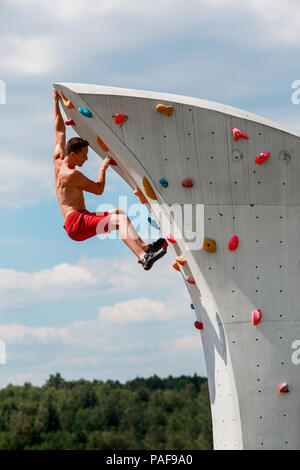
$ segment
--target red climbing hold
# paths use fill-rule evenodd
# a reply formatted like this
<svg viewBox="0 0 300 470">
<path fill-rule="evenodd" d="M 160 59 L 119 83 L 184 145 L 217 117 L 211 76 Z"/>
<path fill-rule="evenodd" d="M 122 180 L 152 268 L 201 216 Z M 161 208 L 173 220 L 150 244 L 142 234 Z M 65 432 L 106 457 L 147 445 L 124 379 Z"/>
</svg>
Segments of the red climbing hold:
<svg viewBox="0 0 300 470">
<path fill-rule="evenodd" d="M 115 166 L 117 166 L 117 162 L 111 157 L 109 158 L 111 158 L 110 163 L 110 165 Z"/>
<path fill-rule="evenodd" d="M 163 250 L 166 251 L 167 251 L 168 245 L 167 241 L 165 239 L 163 246 Z"/>
<path fill-rule="evenodd" d="M 237 235 L 233 236 L 229 242 L 228 248 L 231 252 L 232 251 L 236 250 L 239 244 L 239 240 Z"/>
<path fill-rule="evenodd" d="M 203 323 L 198 321 L 195 321 L 194 324 L 195 328 L 199 330 L 203 330 Z"/>
<path fill-rule="evenodd" d="M 65 121 L 65 125 L 69 126 L 67 125 L 73 125 L 71 126 L 75 125 L 75 123 L 72 118 L 70 118 Z"/>
<path fill-rule="evenodd" d="M 252 319 L 253 325 L 257 325 L 261 320 L 261 311 L 262 310 L 258 309 L 252 312 Z"/>
<path fill-rule="evenodd" d="M 282 393 L 289 393 L 289 388 L 287 383 L 283 383 L 279 386 L 278 391 L 279 391 L 278 394 L 279 395 Z"/>
<path fill-rule="evenodd" d="M 196 284 L 196 283 L 193 277 L 191 276 L 186 276 L 185 278 L 188 283 L 191 284 Z"/>
<path fill-rule="evenodd" d="M 266 152 L 264 153 L 260 153 L 260 154 L 256 156 L 255 161 L 255 163 L 260 164 L 260 165 L 265 162 L 264 161 L 268 159 L 270 155 L 270 152 Z"/>
<path fill-rule="evenodd" d="M 171 233 L 167 233 L 169 234 L 166 234 L 166 237 L 169 242 L 175 244 L 176 242 L 175 238 L 173 236 Z"/>
<path fill-rule="evenodd" d="M 233 133 L 234 141 L 238 141 L 241 138 L 247 139 L 248 141 L 249 137 L 237 128 L 232 128 Z"/>
<path fill-rule="evenodd" d="M 123 114 L 117 114 L 113 116 L 115 121 L 116 122 L 114 123 L 119 125 L 125 122 L 128 116 Z"/>
<path fill-rule="evenodd" d="M 185 188 L 189 188 L 193 187 L 193 183 L 192 180 L 187 178 L 188 179 L 184 179 L 181 184 L 183 185 L 181 186 Z"/>
</svg>

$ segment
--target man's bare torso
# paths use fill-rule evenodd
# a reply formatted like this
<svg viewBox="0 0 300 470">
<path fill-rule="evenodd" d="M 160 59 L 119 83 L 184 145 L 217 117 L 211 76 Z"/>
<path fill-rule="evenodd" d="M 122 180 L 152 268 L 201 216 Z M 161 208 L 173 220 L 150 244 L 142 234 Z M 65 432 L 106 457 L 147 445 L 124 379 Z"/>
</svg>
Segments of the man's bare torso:
<svg viewBox="0 0 300 470">
<path fill-rule="evenodd" d="M 85 210 L 85 203 L 83 194 L 82 190 L 74 185 L 74 181 L 77 170 L 68 168 L 65 159 L 57 158 L 54 162 L 55 183 L 56 189 L 56 193 L 61 212 L 65 220 L 71 212 L 81 210 Z"/>
</svg>

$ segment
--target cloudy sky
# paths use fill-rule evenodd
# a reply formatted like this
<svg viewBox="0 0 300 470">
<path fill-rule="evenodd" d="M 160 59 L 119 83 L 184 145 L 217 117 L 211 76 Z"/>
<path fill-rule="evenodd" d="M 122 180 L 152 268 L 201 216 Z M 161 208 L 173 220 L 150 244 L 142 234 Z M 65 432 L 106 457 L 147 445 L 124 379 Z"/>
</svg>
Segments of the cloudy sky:
<svg viewBox="0 0 300 470">
<path fill-rule="evenodd" d="M 59 372 L 67 379 L 88 378 L 128 380 L 137 376 L 206 373 L 199 335 L 193 326 L 194 317 L 189 298 L 180 276 L 171 266 L 172 260 L 169 254 L 148 272 L 143 272 L 135 257 L 121 241 L 92 239 L 82 243 L 72 242 L 62 229 L 63 221 L 55 199 L 52 162 L 53 141 L 52 104 L 51 91 L 53 82 L 79 82 L 181 94 L 216 101 L 253 112 L 300 132 L 300 107 L 297 103 L 299 83 L 300 4 L 298 0 L 74 0 L 0 0 L 0 80 L 6 84 L 6 104 L 0 104 L 0 219 L 0 340 L 6 343 L 6 365 L 0 365 L 0 388 L 8 383 L 21 384 L 27 381 L 41 385 L 51 373 Z M 102 202 L 119 207 L 119 196 L 126 196 L 129 204 L 137 201 L 131 190 L 113 170 L 108 169 L 106 192 L 101 196 L 86 196 L 87 208 L 92 211 Z M 95 179 L 101 160 L 91 150 L 84 172 Z"/>
</svg>

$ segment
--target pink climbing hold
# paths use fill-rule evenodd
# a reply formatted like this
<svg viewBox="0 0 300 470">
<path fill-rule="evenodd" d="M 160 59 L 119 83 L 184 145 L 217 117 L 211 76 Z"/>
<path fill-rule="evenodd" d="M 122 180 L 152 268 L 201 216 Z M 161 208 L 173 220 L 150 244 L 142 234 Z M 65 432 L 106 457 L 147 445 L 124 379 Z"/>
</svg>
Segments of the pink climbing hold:
<svg viewBox="0 0 300 470">
<path fill-rule="evenodd" d="M 260 153 L 260 154 L 256 156 L 255 161 L 255 163 L 260 164 L 260 165 L 265 162 L 264 161 L 268 159 L 270 155 L 270 152 L 266 152 L 264 153 Z"/>
<path fill-rule="evenodd" d="M 119 125 L 125 122 L 128 116 L 123 114 L 117 114 L 113 116 L 115 121 L 115 124 Z"/>
<path fill-rule="evenodd" d="M 174 244 L 177 243 L 175 239 L 171 233 L 168 233 L 166 236 L 166 237 L 169 242 Z"/>
<path fill-rule="evenodd" d="M 258 309 L 252 312 L 252 321 L 253 325 L 257 325 L 261 320 L 261 311 L 262 310 Z"/>
<path fill-rule="evenodd" d="M 278 391 L 278 395 L 280 395 L 282 393 L 289 393 L 289 387 L 287 383 L 283 383 L 279 386 Z"/>
<path fill-rule="evenodd" d="M 239 240 L 237 235 L 233 236 L 229 242 L 228 248 L 231 252 L 232 251 L 236 250 L 239 244 Z"/>
<path fill-rule="evenodd" d="M 232 128 L 234 140 L 235 142 L 239 140 L 241 138 L 247 139 L 248 141 L 249 137 L 237 128 Z"/>
<path fill-rule="evenodd" d="M 203 323 L 198 321 L 195 321 L 194 324 L 195 328 L 199 330 L 203 330 Z"/>
<path fill-rule="evenodd" d="M 183 185 L 181 186 L 185 188 L 189 188 L 193 187 L 193 183 L 191 179 L 187 178 L 188 179 L 184 179 L 181 184 Z"/>
<path fill-rule="evenodd" d="M 191 276 L 186 276 L 185 278 L 188 283 L 191 284 L 196 284 L 196 283 L 193 277 Z"/>
<path fill-rule="evenodd" d="M 75 125 L 75 123 L 72 118 L 70 118 L 65 121 L 65 125 L 69 126 L 67 125 L 73 125 L 71 126 Z"/>
</svg>

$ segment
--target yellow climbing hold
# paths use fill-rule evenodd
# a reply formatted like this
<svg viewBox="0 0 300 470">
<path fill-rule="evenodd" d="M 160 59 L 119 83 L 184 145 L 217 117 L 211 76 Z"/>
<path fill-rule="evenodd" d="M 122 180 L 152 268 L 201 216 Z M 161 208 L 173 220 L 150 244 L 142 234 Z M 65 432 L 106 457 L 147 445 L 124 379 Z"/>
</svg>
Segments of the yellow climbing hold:
<svg viewBox="0 0 300 470">
<path fill-rule="evenodd" d="M 174 262 L 173 262 L 172 266 L 175 270 L 180 271 L 180 269 L 176 261 Z"/>
<path fill-rule="evenodd" d="M 144 204 L 148 201 L 146 199 L 145 197 L 139 188 L 137 188 L 136 190 L 135 188 L 134 194 L 139 197 L 141 203 Z"/>
<path fill-rule="evenodd" d="M 156 110 L 159 112 L 168 116 L 171 116 L 173 112 L 173 106 L 168 106 L 163 104 L 159 104 L 156 106 Z"/>
<path fill-rule="evenodd" d="M 146 177 L 143 177 L 143 184 L 146 195 L 150 198 L 154 200 L 157 200 L 157 198 L 154 192 L 150 183 L 149 182 Z"/>
<path fill-rule="evenodd" d="M 74 107 L 74 106 L 71 101 L 66 98 L 62 91 L 60 91 L 60 94 L 65 107 L 69 109 L 75 108 Z"/>
<path fill-rule="evenodd" d="M 97 136 L 96 140 L 98 145 L 105 151 L 103 152 L 109 152 L 109 149 L 99 136 Z"/>
<path fill-rule="evenodd" d="M 211 253 L 216 251 L 216 244 L 215 240 L 209 238 L 205 238 L 203 243 L 203 247 L 206 251 Z"/>
<path fill-rule="evenodd" d="M 186 258 L 185 260 L 184 256 L 181 255 L 181 256 L 176 257 L 176 262 L 183 266 L 186 264 Z"/>
</svg>

